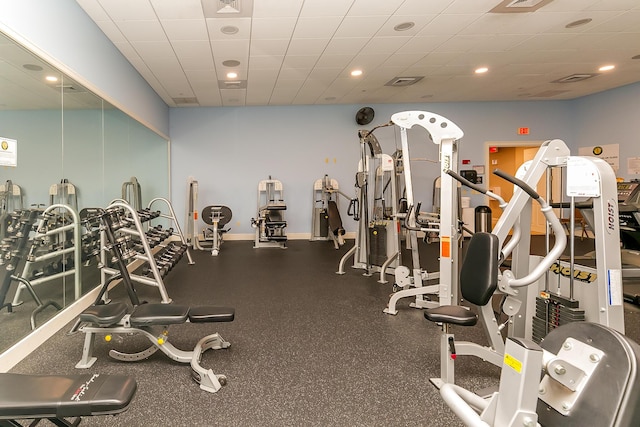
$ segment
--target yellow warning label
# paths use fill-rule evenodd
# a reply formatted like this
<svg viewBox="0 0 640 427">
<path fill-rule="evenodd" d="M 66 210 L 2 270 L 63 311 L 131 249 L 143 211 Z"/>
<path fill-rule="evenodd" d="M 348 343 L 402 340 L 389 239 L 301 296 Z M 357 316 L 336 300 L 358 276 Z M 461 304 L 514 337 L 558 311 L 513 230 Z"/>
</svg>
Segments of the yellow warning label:
<svg viewBox="0 0 640 427">
<path fill-rule="evenodd" d="M 522 362 L 521 362 L 509 354 L 505 353 L 504 360 L 504 364 L 511 367 L 513 369 L 518 373 L 521 373 L 522 369 Z"/>
</svg>

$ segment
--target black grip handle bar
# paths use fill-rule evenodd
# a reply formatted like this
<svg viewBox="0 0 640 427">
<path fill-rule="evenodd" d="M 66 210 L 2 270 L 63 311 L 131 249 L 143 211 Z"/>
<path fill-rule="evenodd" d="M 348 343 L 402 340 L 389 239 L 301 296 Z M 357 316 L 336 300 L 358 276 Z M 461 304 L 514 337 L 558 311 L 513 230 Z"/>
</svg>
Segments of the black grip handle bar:
<svg viewBox="0 0 640 427">
<path fill-rule="evenodd" d="M 480 193 L 485 194 L 487 193 L 487 190 L 471 182 L 450 169 L 449 169 L 445 172 L 456 180 L 460 182 L 464 185 Z"/>
<path fill-rule="evenodd" d="M 510 182 L 519 187 L 532 197 L 532 199 L 537 200 L 541 197 L 536 191 L 523 181 L 498 169 L 496 169 L 492 172 L 496 175 Z"/>
</svg>

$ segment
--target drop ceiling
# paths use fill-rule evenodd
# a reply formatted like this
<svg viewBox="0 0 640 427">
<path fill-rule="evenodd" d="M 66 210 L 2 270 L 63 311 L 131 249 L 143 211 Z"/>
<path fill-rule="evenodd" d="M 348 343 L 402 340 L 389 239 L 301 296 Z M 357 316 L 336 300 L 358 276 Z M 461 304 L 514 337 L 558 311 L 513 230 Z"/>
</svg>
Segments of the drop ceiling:
<svg viewBox="0 0 640 427">
<path fill-rule="evenodd" d="M 169 106 L 239 106 L 262 105 L 354 104 L 551 99 L 570 99 L 640 81 L 640 1 L 634 0 L 545 0 L 529 9 L 538 0 L 121 0 L 76 0 L 80 5 Z M 394 81 L 406 82 L 406 78 L 416 79 L 414 84 L 387 84 Z M 479 75 L 473 72 L 479 67 L 488 67 L 488 72 Z M 362 76 L 352 77 L 349 73 L 356 68 L 362 70 Z M 600 66 L 615 65 L 613 71 L 599 71 Z M 587 24 L 572 26 L 568 24 L 587 19 Z M 571 78 L 575 75 L 594 75 L 585 79 Z M 237 72 L 237 78 L 227 78 L 229 72 Z M 393 28 L 400 25 L 408 28 L 401 32 Z"/>
</svg>

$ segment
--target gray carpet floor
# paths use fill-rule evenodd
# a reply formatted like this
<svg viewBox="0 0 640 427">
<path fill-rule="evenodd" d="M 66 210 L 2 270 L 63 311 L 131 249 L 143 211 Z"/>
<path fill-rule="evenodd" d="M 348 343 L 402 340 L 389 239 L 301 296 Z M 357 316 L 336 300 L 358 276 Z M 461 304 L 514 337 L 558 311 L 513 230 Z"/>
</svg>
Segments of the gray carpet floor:
<svg viewBox="0 0 640 427">
<path fill-rule="evenodd" d="M 188 351 L 205 335 L 218 331 L 232 345 L 229 349 L 205 352 L 201 365 L 228 377 L 228 384 L 215 394 L 204 392 L 191 380 L 189 366 L 173 362 L 159 352 L 146 361 L 131 363 L 116 362 L 108 357 L 110 347 L 133 351 L 148 347 L 139 337 L 121 336 L 108 343 L 98 339 L 93 353 L 99 358 L 89 372 L 133 375 L 138 383 L 138 391 L 128 411 L 117 416 L 86 417 L 81 425 L 90 426 L 457 426 L 462 425 L 444 403 L 429 378 L 439 376 L 439 327 L 426 321 L 420 310 L 409 308 L 409 299 L 401 300 L 397 316 L 383 315 L 393 284 L 379 284 L 376 277 L 364 277 L 359 270 L 349 269 L 345 275 L 335 275 L 339 259 L 353 242 L 337 251 L 327 242 L 290 241 L 287 249 L 252 249 L 252 242 L 225 241 L 218 258 L 202 251 L 192 251 L 195 265 L 189 265 L 184 258 L 166 277 L 167 290 L 175 303 L 191 305 L 218 305 L 236 307 L 236 320 L 229 323 L 176 325 L 171 327 L 169 340 L 177 347 Z M 54 336 L 11 371 L 16 373 L 69 374 L 85 372 L 74 368 L 82 353 L 83 338 L 81 334 L 67 335 L 68 328 Z M 456 363 L 456 382 L 462 386 L 474 390 L 498 384 L 499 369 L 472 357 L 460 357 Z M 635 306 L 625 305 L 628 335 L 639 340 L 640 311 Z M 456 338 L 484 343 L 484 334 L 480 327 L 455 328 Z M 159 301 L 156 288 L 139 285 L 138 292 L 143 300 Z M 432 265 L 437 265 L 437 245 L 425 245 L 423 258 Z M 126 300 L 126 294 L 117 288 L 109 295 L 116 300 Z"/>
</svg>

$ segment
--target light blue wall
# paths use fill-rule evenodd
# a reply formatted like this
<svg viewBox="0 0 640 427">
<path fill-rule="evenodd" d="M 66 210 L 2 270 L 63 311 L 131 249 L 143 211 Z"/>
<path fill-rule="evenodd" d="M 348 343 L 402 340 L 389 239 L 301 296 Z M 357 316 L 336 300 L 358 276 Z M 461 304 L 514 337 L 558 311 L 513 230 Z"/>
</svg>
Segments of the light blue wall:
<svg viewBox="0 0 640 427">
<path fill-rule="evenodd" d="M 617 175 L 627 180 L 640 178 L 638 174 L 628 174 L 627 159 L 631 157 L 640 157 L 640 82 L 582 98 L 574 101 L 575 105 L 576 118 L 574 125 L 576 134 L 573 148 L 583 147 L 610 144 L 619 144 L 620 168 Z"/>
<path fill-rule="evenodd" d="M 160 134 L 167 136 L 169 132 L 168 115 L 168 107 L 74 0 L 57 0 L 53 1 L 37 0 L 0 0 L 0 30 L 26 47 L 117 107 Z"/>
<path fill-rule="evenodd" d="M 338 180 L 343 191 L 354 196 L 354 180 L 360 153 L 355 114 L 361 106 L 349 105 L 325 106 L 213 108 L 171 108 L 172 174 L 173 202 L 181 218 L 185 217 L 187 179 L 191 176 L 199 181 L 198 210 L 210 204 L 226 204 L 233 210 L 232 233 L 253 233 L 249 220 L 257 214 L 257 183 L 270 176 L 283 182 L 287 209 L 288 233 L 309 233 L 311 229 L 313 182 L 326 174 Z M 555 138 L 563 139 L 570 145 L 573 138 L 573 110 L 570 102 L 554 101 L 535 102 L 502 102 L 389 105 L 372 105 L 377 114 L 368 128 L 388 122 L 393 113 L 409 110 L 431 111 L 450 119 L 463 129 L 465 136 L 460 145 L 460 160 L 467 159 L 474 165 L 485 163 L 484 145 L 486 141 L 539 141 Z M 433 181 L 439 174 L 439 164 L 416 160 L 412 165 L 416 198 L 426 206 L 431 206 Z M 421 129 L 409 131 L 411 158 L 438 159 L 438 147 L 428 141 L 426 132 Z M 375 131 L 384 153 L 392 154 L 400 145 L 400 138 L 394 126 Z M 347 231 L 355 231 L 356 223 L 345 215 L 347 203 L 341 200 L 343 222 Z M 528 126 L 532 133 L 525 137 L 516 135 L 517 128 Z"/>
</svg>

